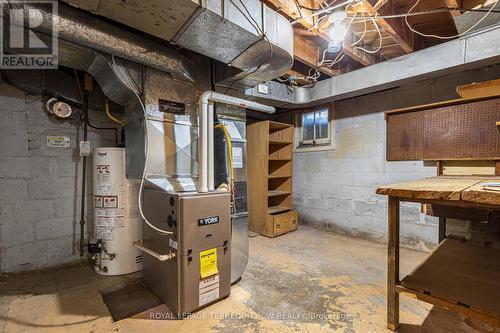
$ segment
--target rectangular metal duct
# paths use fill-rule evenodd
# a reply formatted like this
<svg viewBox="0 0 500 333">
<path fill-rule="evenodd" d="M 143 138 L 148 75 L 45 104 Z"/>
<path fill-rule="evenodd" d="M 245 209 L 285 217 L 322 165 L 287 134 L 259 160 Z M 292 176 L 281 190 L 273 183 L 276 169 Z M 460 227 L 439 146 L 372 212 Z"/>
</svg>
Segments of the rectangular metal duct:
<svg viewBox="0 0 500 333">
<path fill-rule="evenodd" d="M 258 0 L 243 0 L 236 2 L 220 0 L 205 0 L 201 1 L 187 0 L 151 0 L 147 1 L 135 0 L 124 1 L 120 0 L 63 0 L 64 2 L 142 31 L 239 69 L 240 73 L 224 78 L 220 85 L 231 85 L 237 82 L 236 88 L 252 86 L 278 77 L 293 66 L 293 29 L 290 22 Z"/>
<path fill-rule="evenodd" d="M 247 99 L 253 100 L 270 105 L 289 108 L 310 106 L 362 95 L 396 87 L 403 84 L 445 75 L 496 64 L 500 61 L 500 24 L 487 29 L 429 48 L 357 70 L 321 81 L 311 88 L 299 87 L 292 88 L 284 84 L 272 81 L 267 83 L 270 87 L 270 94 L 263 94 L 258 92 L 257 88 L 250 88 L 246 90 Z"/>
<path fill-rule="evenodd" d="M 199 0 L 138 0 L 107 0 L 103 1 L 99 0 L 62 0 L 71 5 L 79 8 L 105 17 L 166 40 L 171 40 L 177 32 L 182 27 L 201 4 Z"/>
</svg>

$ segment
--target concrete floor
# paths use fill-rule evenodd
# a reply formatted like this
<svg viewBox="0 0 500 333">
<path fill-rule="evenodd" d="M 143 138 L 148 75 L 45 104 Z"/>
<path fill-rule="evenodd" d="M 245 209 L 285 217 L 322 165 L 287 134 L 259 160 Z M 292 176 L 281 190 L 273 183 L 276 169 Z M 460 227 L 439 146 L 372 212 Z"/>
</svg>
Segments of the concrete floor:
<svg viewBox="0 0 500 333">
<path fill-rule="evenodd" d="M 117 277 L 99 277 L 84 263 L 48 270 L 0 276 L 0 332 L 240 332 L 389 332 L 385 327 L 385 289 L 386 245 L 339 235 L 303 226 L 297 231 L 274 239 L 258 236 L 250 240 L 250 262 L 242 280 L 234 286 L 230 297 L 197 313 L 195 317 L 184 320 L 150 320 L 146 314 L 114 323 L 98 291 L 136 280 L 140 274 Z M 401 332 L 481 332 L 494 330 L 479 322 L 470 320 L 460 315 L 433 308 L 427 304 L 401 296 Z M 406 273 L 425 258 L 425 253 L 402 249 L 402 274 Z M 160 316 L 165 310 L 164 305 L 151 310 Z"/>
</svg>

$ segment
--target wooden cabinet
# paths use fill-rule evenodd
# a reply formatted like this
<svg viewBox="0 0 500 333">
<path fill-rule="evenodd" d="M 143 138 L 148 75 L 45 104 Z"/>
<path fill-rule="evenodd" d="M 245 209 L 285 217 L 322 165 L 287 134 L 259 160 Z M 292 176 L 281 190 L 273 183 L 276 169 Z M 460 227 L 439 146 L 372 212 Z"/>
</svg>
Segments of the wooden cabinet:
<svg viewBox="0 0 500 333">
<path fill-rule="evenodd" d="M 267 121 L 252 124 L 247 127 L 248 153 L 248 195 L 249 217 L 249 227 L 251 231 L 270 237 L 274 237 L 297 229 L 298 219 L 298 213 L 292 210 L 292 168 L 293 146 L 293 125 Z"/>
</svg>

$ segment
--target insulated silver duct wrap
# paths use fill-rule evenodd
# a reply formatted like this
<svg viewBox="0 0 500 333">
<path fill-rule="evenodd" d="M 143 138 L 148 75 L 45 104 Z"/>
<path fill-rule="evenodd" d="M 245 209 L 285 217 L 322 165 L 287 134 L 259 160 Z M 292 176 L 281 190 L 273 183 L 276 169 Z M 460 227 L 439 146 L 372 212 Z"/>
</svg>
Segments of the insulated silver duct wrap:
<svg viewBox="0 0 500 333">
<path fill-rule="evenodd" d="M 196 0 L 126 0 L 62 0 L 71 5 L 121 23 L 203 55 L 230 65 L 219 69 L 218 77 L 220 85 L 238 88 L 254 86 L 259 83 L 274 79 L 287 71 L 293 64 L 293 28 L 285 18 L 258 0 L 233 1 L 215 0 L 202 1 Z"/>
<path fill-rule="evenodd" d="M 189 67 L 189 60 L 168 48 L 149 39 L 102 20 L 97 19 L 91 15 L 79 10 L 63 4 L 58 4 L 58 14 L 53 14 L 42 7 L 38 7 L 33 3 L 30 8 L 40 12 L 44 18 L 42 24 L 34 29 L 42 33 L 51 34 L 51 22 L 54 22 L 58 29 L 59 38 L 68 41 L 81 45 L 106 53 L 114 55 L 167 72 L 171 73 L 175 76 L 184 80 L 193 81 L 192 71 Z"/>
</svg>

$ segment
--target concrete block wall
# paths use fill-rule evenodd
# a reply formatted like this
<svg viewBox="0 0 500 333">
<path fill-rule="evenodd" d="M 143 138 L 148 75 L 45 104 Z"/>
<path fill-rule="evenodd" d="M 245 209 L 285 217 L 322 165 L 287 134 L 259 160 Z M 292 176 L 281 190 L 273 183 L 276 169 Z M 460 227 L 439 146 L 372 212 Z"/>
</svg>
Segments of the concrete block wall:
<svg viewBox="0 0 500 333">
<path fill-rule="evenodd" d="M 386 125 L 383 112 L 393 109 L 412 106 L 458 98 L 456 91 L 457 85 L 499 78 L 500 72 L 498 65 L 473 71 L 421 82 L 391 90 L 338 102 L 334 104 L 335 149 L 331 151 L 299 153 L 294 153 L 293 176 L 293 186 L 294 208 L 299 212 L 301 222 L 329 230 L 381 241 L 385 241 L 387 232 L 387 197 L 374 194 L 376 188 L 383 185 L 427 177 L 435 176 L 437 171 L 434 163 L 414 162 L 386 162 Z M 401 227 L 402 243 L 408 246 L 425 250 L 438 242 L 438 219 L 421 214 L 420 204 L 402 203 L 401 210 Z"/>
<path fill-rule="evenodd" d="M 62 121 L 48 115 L 43 104 L 41 96 L 32 96 L 3 82 L 0 86 L 0 272 L 9 272 L 39 268 L 79 260 L 79 246 L 82 160 L 79 156 L 78 143 L 83 134 L 79 121 Z M 100 132 L 89 129 L 89 139 L 94 147 L 115 145 L 114 135 L 111 131 Z M 92 159 L 88 158 L 87 205 L 87 231 L 92 232 Z M 71 137 L 71 148 L 48 148 L 46 142 L 47 135 L 63 135 Z M 103 111 L 90 111 L 89 116 L 95 126 L 109 126 L 113 124 L 107 120 Z"/>
</svg>

